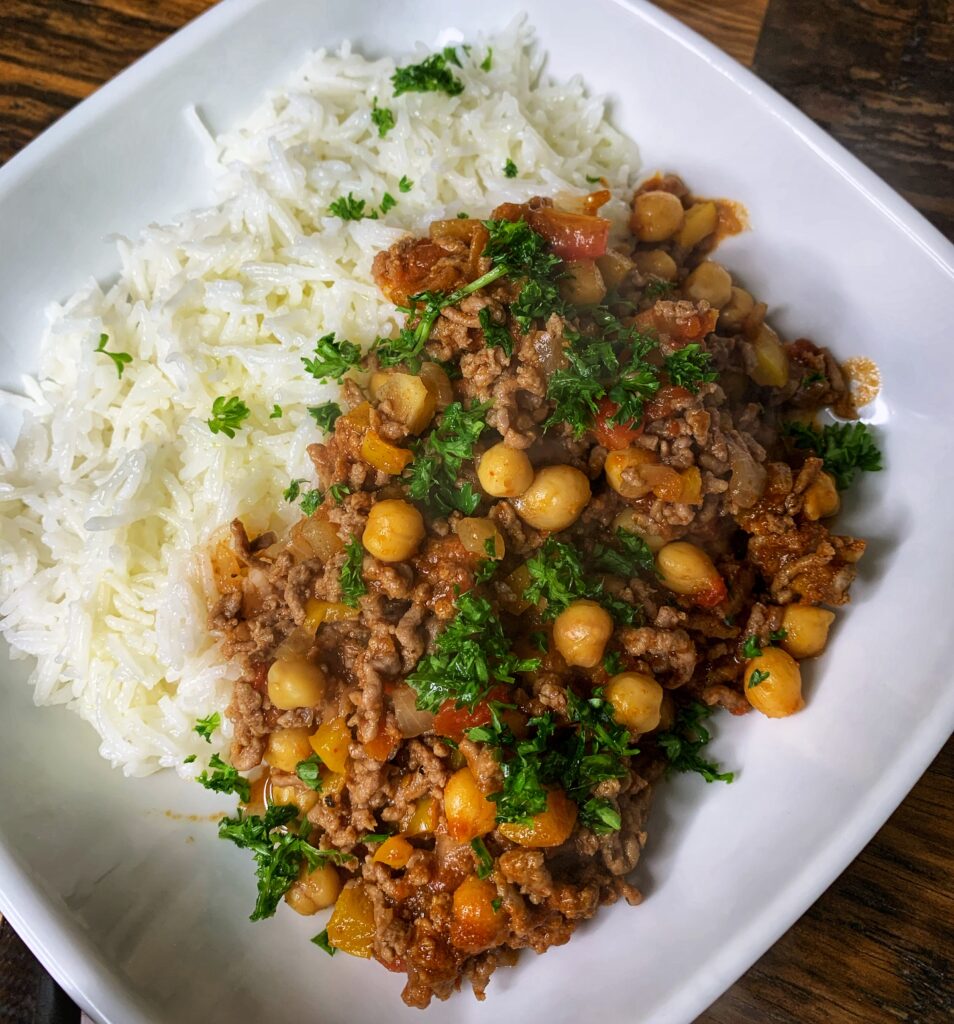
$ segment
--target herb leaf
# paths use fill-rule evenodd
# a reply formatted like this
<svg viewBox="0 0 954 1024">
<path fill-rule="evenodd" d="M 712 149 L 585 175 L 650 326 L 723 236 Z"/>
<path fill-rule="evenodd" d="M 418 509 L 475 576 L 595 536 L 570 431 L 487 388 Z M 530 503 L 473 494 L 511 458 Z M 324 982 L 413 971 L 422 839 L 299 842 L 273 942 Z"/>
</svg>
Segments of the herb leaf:
<svg viewBox="0 0 954 1024">
<path fill-rule="evenodd" d="M 221 723 L 221 716 L 218 712 L 214 712 L 205 718 L 197 720 L 193 731 L 210 743 L 214 731 L 220 727 Z"/>
<path fill-rule="evenodd" d="M 316 488 L 304 494 L 300 503 L 300 509 L 305 516 L 310 516 L 314 515 L 323 500 L 322 492 Z"/>
<path fill-rule="evenodd" d="M 455 52 L 447 47 L 443 54 L 433 54 L 418 64 L 397 68 L 391 79 L 396 97 L 408 92 L 443 92 L 450 96 L 460 95 L 465 85 L 448 69 L 447 50 L 454 52 L 453 62 L 460 65 Z"/>
<path fill-rule="evenodd" d="M 340 197 L 332 202 L 329 206 L 329 213 L 344 220 L 377 219 L 377 211 L 372 210 L 366 213 L 365 209 L 367 204 L 365 199 L 356 199 L 350 191 L 346 197 Z"/>
<path fill-rule="evenodd" d="M 243 421 L 250 416 L 250 410 L 244 402 L 234 396 L 228 398 L 221 396 L 214 400 L 212 408 L 212 417 L 207 421 L 210 431 L 214 434 L 223 433 L 230 438 L 234 438 L 237 430 L 241 428 Z"/>
<path fill-rule="evenodd" d="M 275 419 L 283 417 L 283 412 L 282 407 L 276 403 L 273 405 L 273 409 L 269 417 L 271 419 Z"/>
<path fill-rule="evenodd" d="M 342 411 L 339 405 L 333 401 L 328 401 L 316 406 L 312 406 L 307 408 L 308 413 L 313 417 L 317 426 L 325 432 L 330 433 L 333 429 L 338 418 L 342 415 Z"/>
<path fill-rule="evenodd" d="M 101 333 L 95 352 L 108 356 L 113 362 L 117 371 L 118 378 L 121 379 L 126 365 L 132 362 L 132 356 L 124 352 L 110 352 L 106 351 L 105 347 L 109 340 L 109 336 L 105 333 Z"/>
<path fill-rule="evenodd" d="M 299 478 L 291 481 L 289 485 L 283 492 L 283 497 L 286 502 L 295 502 L 298 498 L 301 492 L 301 484 L 306 483 L 305 479 Z"/>
<path fill-rule="evenodd" d="M 361 357 L 361 351 L 358 345 L 344 339 L 337 341 L 334 331 L 316 341 L 313 359 L 301 358 L 307 373 L 320 381 L 333 379 L 339 383 L 346 372 L 359 364 Z"/>
<path fill-rule="evenodd" d="M 485 844 L 481 838 L 474 838 L 470 844 L 477 861 L 477 867 L 476 872 L 478 879 L 486 879 L 493 871 L 494 861 Z"/>
<path fill-rule="evenodd" d="M 513 355 L 513 339 L 507 327 L 494 321 L 490 311 L 488 307 L 482 307 L 477 314 L 480 326 L 484 333 L 487 347 L 500 347 L 509 358 Z"/>
<path fill-rule="evenodd" d="M 334 956 L 337 951 L 337 947 L 332 946 L 329 939 L 327 928 L 309 940 L 323 950 L 330 956 Z"/>
<path fill-rule="evenodd" d="M 387 134 L 395 125 L 395 118 L 393 112 L 387 108 L 379 107 L 377 97 L 374 97 L 372 109 L 370 117 L 372 122 L 378 130 L 378 134 L 380 138 L 384 138 Z"/>
<path fill-rule="evenodd" d="M 700 383 L 712 382 L 718 379 L 718 375 L 711 367 L 711 354 L 703 350 L 698 343 L 692 342 L 665 358 L 665 369 L 673 385 L 684 387 L 694 393 L 698 392 Z"/>
<path fill-rule="evenodd" d="M 508 178 L 515 178 L 518 174 L 518 168 L 512 159 L 508 158 L 505 163 L 503 169 L 504 175 Z"/>
<path fill-rule="evenodd" d="M 390 193 L 385 192 L 382 198 L 382 201 L 380 205 L 380 210 L 382 214 L 386 214 L 397 205 L 397 201 Z"/>
<path fill-rule="evenodd" d="M 401 193 L 407 193 L 412 189 L 414 182 L 405 175 L 401 176 L 398 186 Z"/>
<path fill-rule="evenodd" d="M 317 792 L 321 792 L 323 783 L 320 773 L 320 769 L 323 763 L 317 754 L 312 754 L 307 758 L 299 762 L 296 767 L 296 774 L 301 781 L 310 789 Z"/>
<path fill-rule="evenodd" d="M 850 487 L 858 471 L 874 472 L 882 470 L 882 455 L 867 424 L 857 422 L 829 424 L 819 429 L 796 422 L 785 423 L 785 431 L 792 438 L 796 448 L 814 451 L 823 461 L 825 470 L 832 475 L 839 490 Z"/>
<path fill-rule="evenodd" d="M 357 607 L 360 597 L 367 593 L 367 589 L 362 573 L 364 549 L 361 543 L 356 537 L 352 537 L 346 546 L 346 560 L 340 572 L 340 583 L 343 602 L 351 607 Z"/>
<path fill-rule="evenodd" d="M 488 72 L 492 69 L 493 59 L 493 47 L 488 47 L 486 55 L 479 65 L 479 66 L 483 71 Z"/>
<path fill-rule="evenodd" d="M 770 672 L 766 670 L 762 670 L 756 669 L 750 674 L 747 688 L 755 688 L 770 677 Z"/>
<path fill-rule="evenodd" d="M 657 742 L 664 751 L 669 761 L 669 771 L 697 772 L 709 783 L 716 781 L 731 783 L 734 777 L 732 772 L 722 773 L 718 764 L 705 760 L 701 755 L 702 748 L 710 741 L 710 734 L 702 722 L 712 714 L 712 709 L 699 701 L 693 701 L 679 708 L 672 730 L 657 734 Z"/>
<path fill-rule="evenodd" d="M 593 548 L 594 565 L 598 570 L 628 578 L 634 575 L 636 571 L 651 573 L 655 572 L 655 557 L 645 540 L 636 534 L 621 528 L 617 528 L 615 539 L 621 550 L 615 547 L 610 547 L 599 542 Z"/>
<path fill-rule="evenodd" d="M 214 792 L 237 794 L 241 801 L 248 803 L 251 793 L 251 785 L 248 779 L 240 775 L 236 769 L 226 762 L 217 754 L 213 754 L 209 761 L 209 769 L 212 769 L 211 776 L 206 769 L 197 777 L 197 781 L 206 788 Z"/>
</svg>

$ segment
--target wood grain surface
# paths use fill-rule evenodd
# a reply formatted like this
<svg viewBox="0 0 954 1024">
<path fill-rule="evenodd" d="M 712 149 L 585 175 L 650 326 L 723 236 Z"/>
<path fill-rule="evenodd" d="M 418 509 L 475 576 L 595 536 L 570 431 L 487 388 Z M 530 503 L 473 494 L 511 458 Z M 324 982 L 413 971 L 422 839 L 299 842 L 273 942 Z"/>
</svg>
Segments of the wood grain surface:
<svg viewBox="0 0 954 1024">
<path fill-rule="evenodd" d="M 950 742 L 909 796 L 865 850 L 792 929 L 695 1024 L 938 1024 L 954 1020 L 954 828 L 951 813 L 954 784 L 954 744 Z M 662 0 L 659 4 L 753 68 L 904 194 L 951 238 L 954 230 L 954 0 Z M 208 0 L 0 0 L 0 164 L 89 93 L 213 4 Z M 37 966 L 8 930 L 0 939 L 0 1023 L 33 1024 L 37 995 L 48 988 Z"/>
</svg>

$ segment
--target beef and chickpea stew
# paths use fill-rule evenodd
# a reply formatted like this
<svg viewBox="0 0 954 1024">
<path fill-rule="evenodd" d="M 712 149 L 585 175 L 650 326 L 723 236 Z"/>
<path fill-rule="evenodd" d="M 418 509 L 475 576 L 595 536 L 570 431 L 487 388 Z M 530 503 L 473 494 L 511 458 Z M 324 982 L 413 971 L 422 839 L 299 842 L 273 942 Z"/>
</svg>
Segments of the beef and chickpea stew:
<svg viewBox="0 0 954 1024">
<path fill-rule="evenodd" d="M 866 427 L 856 421 L 849 384 L 831 352 L 803 338 L 785 344 L 766 321 L 766 308 L 709 255 L 720 237 L 738 225 L 730 204 L 694 197 L 678 176 L 657 176 L 636 190 L 626 241 L 609 245 L 610 223 L 598 213 L 610 194 L 602 189 L 570 204 L 545 198 L 497 207 L 490 219 L 437 220 L 426 237 L 407 237 L 375 257 L 374 281 L 407 318 L 397 338 L 379 341 L 368 354 L 332 335 L 321 339 L 306 364 L 315 377 L 342 382 L 341 401 L 313 410 L 328 439 L 309 448 L 317 482 L 293 481 L 285 495 L 305 513 L 286 538 L 250 537 L 240 520 L 211 554 L 220 597 L 209 619 L 227 654 L 243 665 L 228 714 L 235 727 L 229 765 L 216 757 L 206 784 L 241 795 L 244 805 L 219 833 L 255 853 L 260 887 L 252 919 L 270 916 L 282 900 L 301 915 L 334 908 L 316 943 L 407 974 L 404 1001 L 419 1008 L 451 995 L 467 979 L 480 999 L 495 968 L 565 941 L 604 904 L 641 901 L 630 876 L 639 858 L 652 789 L 668 771 L 698 772 L 709 783 L 733 778 L 706 757 L 707 718 L 716 707 L 783 718 L 803 707 L 799 661 L 822 654 L 838 607 L 844 605 L 866 542 L 830 531 L 843 491 L 859 471 L 880 469 L 880 456 Z M 843 420 L 822 427 L 817 415 L 835 409 Z"/>
</svg>

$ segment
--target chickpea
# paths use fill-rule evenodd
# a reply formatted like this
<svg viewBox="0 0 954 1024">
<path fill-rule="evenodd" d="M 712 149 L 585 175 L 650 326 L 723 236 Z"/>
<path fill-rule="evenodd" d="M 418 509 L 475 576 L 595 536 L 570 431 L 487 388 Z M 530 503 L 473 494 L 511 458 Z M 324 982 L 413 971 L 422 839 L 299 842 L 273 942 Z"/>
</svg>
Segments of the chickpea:
<svg viewBox="0 0 954 1024">
<path fill-rule="evenodd" d="M 840 509 L 840 498 L 833 478 L 827 473 L 822 471 L 806 490 L 804 495 L 803 512 L 808 519 L 815 521 L 835 515 Z"/>
<path fill-rule="evenodd" d="M 632 258 L 609 248 L 603 256 L 597 257 L 596 262 L 604 282 L 608 288 L 615 288 L 627 278 L 633 269 L 634 264 Z"/>
<path fill-rule="evenodd" d="M 562 297 L 569 302 L 578 305 L 590 305 L 600 303 L 606 297 L 607 287 L 595 260 L 581 260 L 564 262 L 564 276 L 560 281 L 560 292 Z"/>
<path fill-rule="evenodd" d="M 285 786 L 271 785 L 270 803 L 274 805 L 287 805 L 296 806 L 303 814 L 307 814 L 317 803 L 319 799 L 319 795 L 315 790 L 303 789 L 297 786 Z M 310 756 L 310 749 L 308 754 L 304 756 Z"/>
<path fill-rule="evenodd" d="M 786 634 L 781 641 L 781 646 L 795 658 L 802 659 L 820 655 L 826 646 L 830 627 L 835 618 L 834 613 L 826 609 L 802 604 L 793 604 L 785 607 L 782 624 Z"/>
<path fill-rule="evenodd" d="M 732 286 L 729 302 L 720 308 L 719 325 L 725 329 L 733 331 L 740 331 L 745 320 L 754 309 L 754 299 L 748 291 L 739 287 Z"/>
<path fill-rule="evenodd" d="M 505 540 L 493 520 L 485 518 L 463 518 L 456 523 L 456 531 L 459 539 L 465 550 L 482 558 L 491 557 L 496 560 L 502 559 L 506 551 Z M 488 554 L 488 541 L 494 554 Z"/>
<path fill-rule="evenodd" d="M 303 658 L 277 659 L 268 670 L 267 683 L 267 693 L 272 704 L 281 710 L 291 710 L 301 707 L 313 707 L 321 702 L 325 688 L 325 676 L 320 667 Z"/>
<path fill-rule="evenodd" d="M 801 690 L 801 679 L 799 665 L 785 650 L 775 647 L 764 648 L 761 657 L 748 660 L 745 665 L 743 681 L 745 695 L 752 706 L 768 717 L 785 717 L 799 711 L 804 705 Z"/>
<path fill-rule="evenodd" d="M 789 363 L 788 356 L 776 332 L 763 323 L 752 341 L 755 358 L 755 365 L 751 372 L 752 379 L 761 386 L 784 387 L 789 381 Z"/>
<path fill-rule="evenodd" d="M 667 542 L 667 538 L 662 535 L 648 532 L 640 525 L 632 508 L 626 508 L 615 517 L 613 523 L 614 529 L 622 529 L 640 536 L 655 555 Z"/>
<path fill-rule="evenodd" d="M 555 620 L 553 626 L 553 638 L 556 648 L 569 665 L 590 668 L 596 666 L 602 659 L 605 647 L 613 631 L 613 621 L 608 612 L 593 600 L 579 600 L 571 603 Z"/>
<path fill-rule="evenodd" d="M 524 451 L 509 447 L 501 441 L 489 449 L 481 456 L 477 470 L 478 479 L 485 492 L 493 497 L 516 497 L 528 489 L 533 481 L 534 471 L 529 459 Z"/>
<path fill-rule="evenodd" d="M 333 865 L 326 863 L 310 871 L 304 868 L 286 893 L 285 900 L 291 908 L 301 915 L 309 916 L 334 904 L 343 887 L 339 874 Z"/>
<path fill-rule="evenodd" d="M 473 874 L 463 882 L 453 894 L 452 917 L 450 932 L 451 944 L 458 949 L 473 953 L 486 949 L 494 944 L 502 922 L 502 913 L 493 907 L 497 896 L 497 888 L 490 879 L 480 879 Z"/>
<path fill-rule="evenodd" d="M 624 672 L 613 677 L 606 686 L 605 699 L 612 705 L 615 720 L 634 734 L 642 734 L 656 729 L 660 724 L 664 693 L 663 689 L 657 681 L 650 675 L 638 672 Z"/>
<path fill-rule="evenodd" d="M 312 750 L 309 741 L 309 730 L 303 727 L 278 730 L 269 734 L 265 754 L 265 759 L 269 765 L 285 772 L 294 773 L 299 762 L 311 756 Z"/>
<path fill-rule="evenodd" d="M 726 269 L 716 262 L 706 260 L 699 264 L 688 276 L 684 284 L 684 290 L 688 297 L 696 301 L 706 300 L 713 307 L 720 309 L 729 303 L 732 295 L 732 278 Z"/>
<path fill-rule="evenodd" d="M 591 497 L 590 481 L 582 471 L 566 465 L 546 466 L 537 471 L 530 486 L 514 503 L 517 513 L 529 525 L 537 529 L 555 532 L 565 529 L 576 521 Z"/>
<path fill-rule="evenodd" d="M 645 466 L 656 465 L 658 461 L 654 453 L 642 447 L 632 447 L 609 452 L 604 464 L 604 470 L 609 484 L 616 492 L 627 498 L 638 498 L 643 497 L 652 491 L 653 484 L 644 478 L 637 472 L 629 472 L 624 476 L 627 470 L 637 470 Z"/>
<path fill-rule="evenodd" d="M 726 585 L 709 556 L 700 548 L 686 541 L 676 541 L 665 545 L 656 555 L 656 562 L 663 584 L 669 589 L 678 594 L 691 597 L 695 603 L 702 607 L 713 607 L 727 597 Z"/>
<path fill-rule="evenodd" d="M 681 202 L 673 193 L 657 190 L 640 193 L 634 197 L 630 225 L 631 230 L 642 242 L 657 242 L 671 238 L 682 226 L 684 219 L 684 210 Z"/>
<path fill-rule="evenodd" d="M 385 499 L 372 506 L 361 542 L 369 553 L 383 562 L 404 561 L 416 553 L 425 535 L 425 528 L 421 514 L 411 503 L 398 499 Z"/>
<path fill-rule="evenodd" d="M 642 275 L 656 277 L 666 281 L 674 281 L 678 272 L 677 263 L 664 249 L 636 252 L 633 257 L 636 267 Z"/>
<path fill-rule="evenodd" d="M 459 842 L 466 842 L 488 833 L 494 828 L 496 819 L 496 804 L 488 799 L 480 788 L 470 768 L 462 767 L 449 778 L 444 788 L 444 809 L 448 832 L 451 837 Z"/>
</svg>

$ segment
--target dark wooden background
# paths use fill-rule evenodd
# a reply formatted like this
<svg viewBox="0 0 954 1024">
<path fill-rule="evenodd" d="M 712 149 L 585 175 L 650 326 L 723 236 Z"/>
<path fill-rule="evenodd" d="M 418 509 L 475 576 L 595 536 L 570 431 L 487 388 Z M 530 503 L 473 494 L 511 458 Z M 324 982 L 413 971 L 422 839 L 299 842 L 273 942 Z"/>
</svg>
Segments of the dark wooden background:
<svg viewBox="0 0 954 1024">
<path fill-rule="evenodd" d="M 936 1024 L 954 1020 L 954 826 L 951 813 L 954 743 L 949 743 L 916 787 L 861 855 L 802 918 L 749 972 L 697 1020 L 696 1024 Z M 660 0 L 660 5 L 699 30 L 755 71 L 822 125 L 919 208 L 948 238 L 954 235 L 954 0 Z M 76 103 L 213 3 L 208 0 L 0 0 L 0 164 Z M 71 1012 L 7 925 L 0 934 L 0 1024 L 71 1019 Z"/>
</svg>

